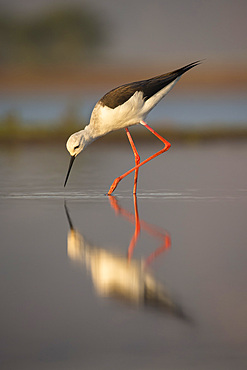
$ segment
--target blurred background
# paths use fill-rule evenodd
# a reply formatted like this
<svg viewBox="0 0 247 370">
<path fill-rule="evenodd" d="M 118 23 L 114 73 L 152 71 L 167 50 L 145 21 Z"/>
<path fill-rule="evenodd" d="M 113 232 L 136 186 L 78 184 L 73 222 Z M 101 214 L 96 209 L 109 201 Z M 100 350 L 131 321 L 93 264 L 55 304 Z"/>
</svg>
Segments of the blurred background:
<svg viewBox="0 0 247 370">
<path fill-rule="evenodd" d="M 247 361 L 247 290 L 246 249 L 247 179 L 246 166 L 247 148 L 247 0 L 241 0 L 27 0 L 0 0 L 0 223 L 1 227 L 0 278 L 0 370 L 128 369 L 219 370 L 232 369 L 245 370 Z M 186 73 L 172 91 L 155 108 L 147 118 L 147 123 L 173 144 L 168 153 L 155 159 L 141 169 L 138 182 L 138 207 L 142 230 L 133 258 L 138 263 L 158 249 L 159 243 L 152 230 L 161 230 L 157 235 L 169 235 L 173 247 L 152 264 L 154 275 L 191 320 L 183 320 L 143 308 L 132 309 L 118 302 L 107 300 L 97 295 L 85 268 L 72 265 L 67 255 L 67 235 L 69 228 L 64 207 L 65 198 L 73 223 L 79 232 L 95 246 L 116 255 L 126 256 L 135 226 L 131 224 L 137 212 L 132 197 L 133 175 L 128 176 L 120 183 L 114 194 L 119 198 L 119 206 L 110 198 L 104 195 L 115 178 L 132 167 L 134 159 L 124 130 L 109 134 L 91 144 L 74 164 L 67 188 L 63 186 L 69 160 L 65 145 L 68 136 L 87 125 L 93 106 L 107 91 L 124 83 L 148 78 L 174 70 L 196 60 L 202 60 L 201 64 Z M 161 142 L 142 127 L 130 127 L 142 160 L 161 149 Z"/>
<path fill-rule="evenodd" d="M 0 138 L 1 142 L 38 140 L 64 140 L 75 130 L 82 127 L 87 123 L 94 105 L 106 91 L 124 83 L 147 78 L 167 72 L 199 59 L 204 60 L 202 64 L 185 75 L 173 91 L 151 113 L 148 121 L 161 130 L 165 130 L 171 138 L 188 139 L 219 138 L 232 137 L 243 138 L 247 136 L 247 44 L 246 40 L 247 28 L 246 18 L 247 12 L 247 2 L 243 0 L 214 0 L 202 1 L 188 0 L 184 1 L 174 0 L 126 0 L 122 1 L 110 0 L 72 0 L 68 1 L 56 0 L 52 1 L 44 0 L 0 0 Z"/>
</svg>

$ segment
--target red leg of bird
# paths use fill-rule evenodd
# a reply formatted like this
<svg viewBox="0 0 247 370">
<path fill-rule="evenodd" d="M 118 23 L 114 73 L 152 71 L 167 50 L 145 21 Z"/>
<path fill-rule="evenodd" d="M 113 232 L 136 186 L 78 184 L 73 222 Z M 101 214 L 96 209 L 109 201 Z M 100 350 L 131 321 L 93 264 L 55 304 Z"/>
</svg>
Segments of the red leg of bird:
<svg viewBox="0 0 247 370">
<path fill-rule="evenodd" d="M 115 179 L 110 188 L 108 192 L 108 195 L 112 194 L 112 193 L 115 189 L 120 181 L 125 177 L 149 161 L 163 153 L 169 149 L 171 145 L 169 142 L 156 132 L 148 125 L 143 121 L 139 122 L 144 126 L 152 133 L 158 138 L 165 144 L 164 148 L 159 151 L 137 165 L 122 175 Z"/>
<path fill-rule="evenodd" d="M 134 154 L 135 160 L 135 164 L 136 166 L 139 165 L 140 161 L 140 157 L 138 153 L 133 140 L 130 133 L 128 128 L 125 128 L 126 133 L 128 138 Z M 133 190 L 133 194 L 136 194 L 137 184 L 138 174 L 139 168 L 136 168 L 135 170 L 134 183 Z"/>
</svg>

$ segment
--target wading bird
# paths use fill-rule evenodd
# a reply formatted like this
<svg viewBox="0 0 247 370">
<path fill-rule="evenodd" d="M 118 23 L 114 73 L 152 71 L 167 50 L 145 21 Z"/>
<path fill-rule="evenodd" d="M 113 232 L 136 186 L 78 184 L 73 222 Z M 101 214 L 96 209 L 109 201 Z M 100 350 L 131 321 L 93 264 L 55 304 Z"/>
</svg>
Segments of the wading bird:
<svg viewBox="0 0 247 370">
<path fill-rule="evenodd" d="M 196 61 L 174 71 L 155 77 L 145 80 L 129 83 L 116 88 L 105 94 L 96 104 L 92 112 L 89 124 L 83 129 L 71 135 L 66 143 L 67 149 L 71 156 L 71 158 L 64 186 L 66 185 L 73 163 L 77 155 L 93 141 L 102 136 L 113 131 L 124 128 L 133 151 L 135 159 L 135 166 L 125 173 L 114 180 L 108 192 L 108 196 L 114 191 L 120 181 L 126 176 L 135 170 L 133 193 L 136 193 L 138 173 L 139 167 L 166 151 L 170 148 L 171 144 L 149 126 L 144 120 L 148 114 L 157 104 L 174 86 L 183 74 L 200 63 L 200 61 Z M 139 123 L 145 127 L 159 139 L 164 143 L 164 148 L 141 162 L 140 158 L 130 133 L 128 127 Z"/>
</svg>

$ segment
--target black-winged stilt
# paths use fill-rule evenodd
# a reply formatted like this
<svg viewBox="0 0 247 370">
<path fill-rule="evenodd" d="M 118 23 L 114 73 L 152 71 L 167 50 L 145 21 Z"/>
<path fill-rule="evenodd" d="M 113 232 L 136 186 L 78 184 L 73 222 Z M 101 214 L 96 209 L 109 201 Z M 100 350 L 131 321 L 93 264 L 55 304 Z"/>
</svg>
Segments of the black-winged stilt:
<svg viewBox="0 0 247 370">
<path fill-rule="evenodd" d="M 96 104 L 92 112 L 89 124 L 82 130 L 71 135 L 66 143 L 67 149 L 71 156 L 71 158 L 64 186 L 66 185 L 73 163 L 77 155 L 91 143 L 98 138 L 108 133 L 119 129 L 124 128 L 133 151 L 135 159 L 135 166 L 125 173 L 114 180 L 108 192 L 108 196 L 114 191 L 120 181 L 131 172 L 135 171 L 133 193 L 136 193 L 138 173 L 139 167 L 166 151 L 170 148 L 171 144 L 151 128 L 144 120 L 148 114 L 165 95 L 169 92 L 184 73 L 201 63 L 199 60 L 174 71 L 155 77 L 145 80 L 129 83 L 116 88 L 105 94 Z M 128 127 L 139 123 L 144 126 L 164 143 L 164 148 L 151 156 L 140 163 L 140 158 L 130 133 Z"/>
</svg>

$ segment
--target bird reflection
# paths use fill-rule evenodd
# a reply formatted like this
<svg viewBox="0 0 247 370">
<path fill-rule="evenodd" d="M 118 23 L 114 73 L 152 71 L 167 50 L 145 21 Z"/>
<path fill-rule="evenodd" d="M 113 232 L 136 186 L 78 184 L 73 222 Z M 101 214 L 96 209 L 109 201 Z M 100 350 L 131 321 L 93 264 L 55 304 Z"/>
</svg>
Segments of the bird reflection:
<svg viewBox="0 0 247 370">
<path fill-rule="evenodd" d="M 129 245 L 127 257 L 117 255 L 117 254 L 89 243 L 79 231 L 74 228 L 67 206 L 65 202 L 65 209 L 70 229 L 68 232 L 67 243 L 67 252 L 68 256 L 71 260 L 86 266 L 87 270 L 91 273 L 92 278 L 95 289 L 100 296 L 109 297 L 120 300 L 133 306 L 141 307 L 141 306 L 158 308 L 162 311 L 170 313 L 178 317 L 185 319 L 186 317 L 181 308 L 172 298 L 164 286 L 154 278 L 150 271 L 149 267 L 152 261 L 163 253 L 169 248 L 171 243 L 169 234 L 165 230 L 160 230 L 156 227 L 139 219 L 136 195 L 134 195 L 134 214 L 121 207 L 114 196 L 110 196 L 109 199 L 111 206 L 117 214 L 127 219 L 131 222 L 135 224 L 135 230 Z M 141 228 L 154 237 L 161 240 L 161 246 L 144 260 L 133 259 L 132 256 Z"/>
</svg>

